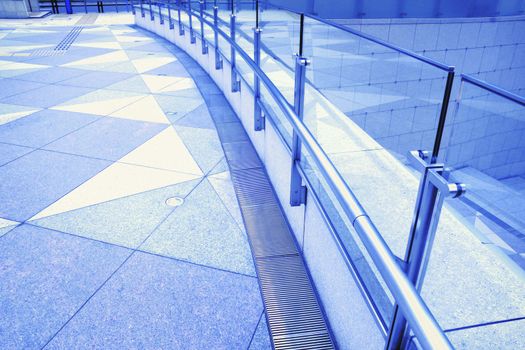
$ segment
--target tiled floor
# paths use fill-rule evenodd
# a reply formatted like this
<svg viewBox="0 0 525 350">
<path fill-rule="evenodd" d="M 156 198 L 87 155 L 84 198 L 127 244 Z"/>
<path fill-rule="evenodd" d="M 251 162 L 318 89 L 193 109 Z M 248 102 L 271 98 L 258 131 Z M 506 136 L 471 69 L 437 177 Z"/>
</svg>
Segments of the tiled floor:
<svg viewBox="0 0 525 350">
<path fill-rule="evenodd" d="M 261 298 L 248 242 L 222 149 L 208 108 L 227 117 L 232 113 L 224 98 L 209 95 L 219 93 L 209 78 L 203 77 L 205 100 L 187 70 L 198 66 L 180 51 L 126 23 L 126 16 L 99 16 L 95 25 L 86 25 L 68 50 L 50 55 L 56 45 L 65 37 L 81 16 L 54 16 L 38 20 L 0 21 L 0 281 L 0 349 L 140 348 L 263 349 L 270 347 Z M 166 200 L 177 197 L 183 205 L 169 206 Z"/>
</svg>

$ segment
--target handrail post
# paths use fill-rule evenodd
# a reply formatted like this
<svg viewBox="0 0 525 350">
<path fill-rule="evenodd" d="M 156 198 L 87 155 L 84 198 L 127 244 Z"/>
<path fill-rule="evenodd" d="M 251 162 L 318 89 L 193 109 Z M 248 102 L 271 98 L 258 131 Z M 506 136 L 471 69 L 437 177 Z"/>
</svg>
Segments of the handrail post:
<svg viewBox="0 0 525 350">
<path fill-rule="evenodd" d="M 254 130 L 259 131 L 263 130 L 265 126 L 265 120 L 262 114 L 260 103 L 260 80 L 256 73 L 254 75 Z M 254 29 L 254 60 L 256 65 L 260 68 L 260 47 L 261 35 L 262 31 L 259 26 L 259 0 L 256 0 L 255 4 L 256 18 L 256 26 Z"/>
<path fill-rule="evenodd" d="M 71 0 L 65 0 L 65 6 L 66 12 L 67 14 L 71 14 L 73 13 L 72 9 Z"/>
<path fill-rule="evenodd" d="M 181 1 L 183 0 L 177 0 L 177 12 L 178 20 L 179 32 L 179 36 L 180 36 L 184 35 L 184 27 L 181 20 Z"/>
<path fill-rule="evenodd" d="M 292 140 L 292 158 L 291 171 L 290 194 L 290 206 L 297 206 L 306 203 L 306 187 L 302 185 L 302 179 L 298 169 L 301 158 L 301 142 L 295 130 L 294 129 Z M 299 119 L 302 121 L 304 114 L 305 79 L 306 68 L 309 63 L 310 62 L 299 54 L 296 56 L 295 71 L 294 100 L 294 110 Z"/>
<path fill-rule="evenodd" d="M 294 110 L 300 121 L 302 122 L 304 114 L 305 80 L 306 80 L 306 68 L 309 63 L 307 59 L 303 57 L 303 43 L 304 21 L 304 14 L 301 14 L 300 18 L 299 53 L 296 55 L 295 68 L 294 101 Z M 293 130 L 291 150 L 292 156 L 290 190 L 290 206 L 298 206 L 306 203 L 306 187 L 302 185 L 302 179 L 298 169 L 301 158 L 301 142 L 297 134 L 295 129 Z"/>
<path fill-rule="evenodd" d="M 136 13 L 136 11 L 134 5 L 134 0 L 131 0 L 130 3 L 132 14 L 135 15 Z"/>
<path fill-rule="evenodd" d="M 191 0 L 188 0 L 188 12 L 189 20 L 190 38 L 190 43 L 193 44 L 196 42 L 196 39 L 194 31 L 193 32 L 192 17 Z"/>
<path fill-rule="evenodd" d="M 263 130 L 265 125 L 265 120 L 262 114 L 260 103 L 260 80 L 258 76 L 254 73 L 254 130 L 259 131 Z M 260 67 L 260 41 L 262 29 L 256 27 L 254 30 L 254 60 L 257 66 Z"/>
<path fill-rule="evenodd" d="M 149 4 L 150 20 L 153 21 L 154 19 L 154 17 L 152 7 L 152 2 L 153 1 L 149 0 Z"/>
<path fill-rule="evenodd" d="M 139 0 L 140 7 L 141 17 L 144 18 L 145 16 L 145 11 L 143 5 L 143 0 Z"/>
<path fill-rule="evenodd" d="M 174 25 L 171 13 L 171 7 L 170 2 L 169 0 L 167 4 L 168 12 L 169 28 L 171 30 L 175 29 L 174 28 Z"/>
<path fill-rule="evenodd" d="M 433 156 L 429 156 L 428 152 L 418 151 L 410 153 L 411 159 L 415 167 L 422 172 L 415 207 L 414 214 L 403 263 L 407 278 L 415 285 L 417 292 L 421 290 L 438 224 L 445 196 L 453 195 L 457 197 L 464 193 L 464 185 L 456 184 L 445 192 L 433 182 L 436 177 L 430 176 L 437 173 L 442 183 L 447 183 L 447 178 L 443 164 L 432 163 Z M 400 311 L 398 305 L 395 305 L 393 317 L 385 349 L 390 350 L 407 348 L 409 339 L 407 321 Z"/>
<path fill-rule="evenodd" d="M 200 21 L 201 41 L 202 50 L 202 54 L 207 54 L 208 52 L 208 47 L 205 39 L 204 30 L 204 12 L 203 8 L 204 6 L 204 2 L 201 0 L 199 3 Z"/>
<path fill-rule="evenodd" d="M 216 70 L 222 69 L 223 65 L 222 58 L 220 54 L 219 46 L 218 33 L 218 6 L 215 5 L 213 8 L 214 22 L 214 36 L 215 56 L 215 66 Z"/>
<path fill-rule="evenodd" d="M 162 26 L 164 24 L 164 20 L 162 12 L 161 3 L 159 2 L 157 2 L 159 14 L 159 21 Z"/>
<path fill-rule="evenodd" d="M 234 92 L 238 92 L 240 89 L 240 82 L 237 77 L 236 68 L 236 54 L 235 50 L 233 46 L 231 46 L 231 91 Z M 235 21 L 236 17 L 233 11 L 230 15 L 230 36 L 232 41 L 235 42 Z"/>
</svg>

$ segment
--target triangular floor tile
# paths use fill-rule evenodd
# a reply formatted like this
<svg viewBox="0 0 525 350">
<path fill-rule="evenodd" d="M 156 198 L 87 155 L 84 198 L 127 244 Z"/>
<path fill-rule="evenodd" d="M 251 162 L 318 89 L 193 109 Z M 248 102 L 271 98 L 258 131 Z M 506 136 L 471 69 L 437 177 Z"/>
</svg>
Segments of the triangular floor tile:
<svg viewBox="0 0 525 350">
<path fill-rule="evenodd" d="M 207 180 L 204 180 L 186 199 L 184 203 L 171 214 L 148 239 L 141 248 L 143 250 L 200 264 L 251 275 L 255 274 L 253 263 L 247 237 L 239 228 Z"/>
<path fill-rule="evenodd" d="M 97 204 L 139 193 L 199 178 L 199 176 L 138 166 L 134 165 L 118 163 L 115 163 L 110 166 L 80 186 L 34 216 L 32 220 L 49 216 Z"/>
<path fill-rule="evenodd" d="M 131 104 L 126 107 L 115 112 L 110 115 L 112 117 L 127 119 L 144 121 L 157 123 L 170 124 L 169 119 L 165 115 L 153 96 L 150 95 L 135 102 Z"/>
<path fill-rule="evenodd" d="M 202 172 L 186 147 L 173 127 L 169 127 L 139 147 L 118 161 L 126 163 L 141 165 L 156 168 L 182 172 L 191 174 L 202 175 Z"/>
<path fill-rule="evenodd" d="M 172 212 L 174 208 L 166 204 L 167 198 L 178 197 L 185 198 L 199 182 L 199 180 L 193 180 L 137 194 L 91 206 L 32 221 L 32 224 L 95 239 L 128 247 L 135 248 Z"/>
</svg>

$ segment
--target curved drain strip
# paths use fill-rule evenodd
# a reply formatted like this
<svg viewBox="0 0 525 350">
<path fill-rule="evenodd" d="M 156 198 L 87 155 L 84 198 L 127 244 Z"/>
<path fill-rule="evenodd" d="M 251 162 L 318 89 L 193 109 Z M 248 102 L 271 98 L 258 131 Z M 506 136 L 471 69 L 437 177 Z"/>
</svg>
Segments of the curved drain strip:
<svg viewBox="0 0 525 350">
<path fill-rule="evenodd" d="M 233 119 L 217 113 L 210 113 L 215 124 L 229 167 L 234 188 L 238 199 L 253 255 L 272 342 L 275 349 L 331 349 L 335 348 L 328 326 L 302 257 L 298 250 L 293 236 L 265 170 L 242 125 L 229 105 Z M 198 87 L 202 84 L 214 84 L 209 76 L 203 80 L 204 71 L 195 64 L 189 71 Z M 188 55 L 177 52 L 177 55 Z"/>
</svg>

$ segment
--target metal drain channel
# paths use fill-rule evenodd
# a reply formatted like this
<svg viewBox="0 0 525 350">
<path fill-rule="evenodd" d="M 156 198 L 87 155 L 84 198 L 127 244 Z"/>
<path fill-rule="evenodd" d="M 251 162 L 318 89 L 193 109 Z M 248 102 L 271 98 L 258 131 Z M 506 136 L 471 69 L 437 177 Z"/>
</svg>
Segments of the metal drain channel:
<svg viewBox="0 0 525 350">
<path fill-rule="evenodd" d="M 323 313 L 301 255 L 298 250 L 292 233 L 287 223 L 275 193 L 263 166 L 240 121 L 226 122 L 219 116 L 212 114 L 230 170 L 232 180 L 241 210 L 252 250 L 264 304 L 272 342 L 275 349 L 334 349 L 335 347 Z M 201 79 L 193 78 L 198 86 Z"/>
<path fill-rule="evenodd" d="M 75 26 L 66 36 L 66 37 L 53 49 L 58 51 L 59 50 L 63 51 L 68 50 L 71 45 L 78 36 L 82 30 L 84 28 L 80 26 Z"/>
</svg>

